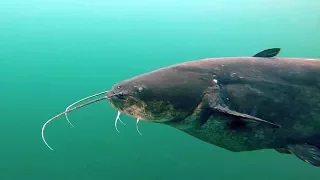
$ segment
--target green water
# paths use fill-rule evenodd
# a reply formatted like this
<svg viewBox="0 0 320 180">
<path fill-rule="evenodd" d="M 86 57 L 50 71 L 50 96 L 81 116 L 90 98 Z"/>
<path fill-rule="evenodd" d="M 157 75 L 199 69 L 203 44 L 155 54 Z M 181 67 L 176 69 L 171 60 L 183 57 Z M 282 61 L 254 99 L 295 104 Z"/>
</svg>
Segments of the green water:
<svg viewBox="0 0 320 180">
<path fill-rule="evenodd" d="M 65 109 L 67 105 L 83 97 L 106 90 L 119 81 L 145 72 L 176 63 L 210 57 L 235 56 L 250 56 L 265 48 L 282 47 L 280 57 L 301 57 L 320 58 L 320 0 L 199 0 L 195 1 L 187 0 L 85 0 L 0 0 L 0 92 L 1 104 L 0 139 L 0 180 L 98 180 L 107 179 L 172 180 L 176 179 L 193 180 L 205 179 L 224 180 L 238 179 L 249 180 L 300 180 L 320 178 L 320 169 L 298 160 L 295 156 L 282 155 L 272 150 L 238 153 L 233 153 L 198 140 L 177 130 L 163 125 L 141 122 L 139 126 L 142 136 L 136 131 L 134 119 L 122 115 L 122 119 L 127 125 L 118 124 L 119 134 L 114 127 L 115 111 L 104 101 L 70 114 L 69 118 L 76 127 L 72 129 L 63 117 L 49 125 L 46 131 L 46 138 L 55 151 L 49 150 L 41 140 L 41 129 L 44 122 Z"/>
</svg>

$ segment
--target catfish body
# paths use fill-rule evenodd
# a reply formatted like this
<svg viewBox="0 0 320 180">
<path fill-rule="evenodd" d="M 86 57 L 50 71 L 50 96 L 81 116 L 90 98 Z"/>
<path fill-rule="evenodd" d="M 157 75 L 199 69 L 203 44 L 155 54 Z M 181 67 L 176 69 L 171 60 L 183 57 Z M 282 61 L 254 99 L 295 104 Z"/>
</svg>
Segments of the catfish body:
<svg viewBox="0 0 320 180">
<path fill-rule="evenodd" d="M 252 58 L 248 57 L 246 58 L 211 59 L 195 62 L 203 67 L 204 71 L 214 72 L 213 78 L 218 82 L 212 84 L 212 91 L 218 92 L 218 97 L 211 97 L 210 93 L 205 97 L 203 101 L 208 101 L 208 104 L 215 100 L 215 106 L 220 105 L 238 113 L 245 114 L 260 118 L 281 126 L 281 128 L 277 128 L 265 124 L 260 128 L 265 129 L 270 129 L 271 132 L 269 137 L 259 137 L 266 139 L 287 139 L 289 142 L 293 134 L 300 137 L 313 136 L 317 136 L 320 132 L 320 61 L 311 61 L 300 59 L 276 59 Z M 208 122 L 211 123 L 210 119 L 214 119 L 213 122 L 218 117 L 222 119 L 228 119 L 230 114 L 217 111 L 216 114 L 209 111 L 210 117 L 201 111 L 199 128 L 206 126 Z M 265 148 L 270 144 L 270 146 L 277 146 L 277 143 L 264 143 L 250 146 L 250 142 L 244 142 L 244 146 L 240 148 L 227 148 L 231 150 L 238 151 Z M 236 133 L 244 132 L 248 133 L 245 124 L 230 124 L 230 129 Z M 188 66 L 192 66 L 192 64 L 186 64 L 184 68 Z M 208 67 L 215 67 L 214 71 Z M 198 108 L 208 108 L 204 106 Z M 239 127 L 239 131 L 235 130 Z"/>
<path fill-rule="evenodd" d="M 320 166 L 320 60 L 299 58 L 273 58 L 281 49 L 269 49 L 259 53 L 252 57 L 212 58 L 182 63 L 167 67 L 126 80 L 114 86 L 113 93 L 126 90 L 135 101 L 122 100 L 115 98 L 110 101 L 114 107 L 129 115 L 150 121 L 169 125 L 211 144 L 236 152 L 264 149 L 275 149 L 281 153 L 292 154 L 305 161 L 316 166 Z M 133 87 L 143 87 L 139 94 Z"/>
</svg>

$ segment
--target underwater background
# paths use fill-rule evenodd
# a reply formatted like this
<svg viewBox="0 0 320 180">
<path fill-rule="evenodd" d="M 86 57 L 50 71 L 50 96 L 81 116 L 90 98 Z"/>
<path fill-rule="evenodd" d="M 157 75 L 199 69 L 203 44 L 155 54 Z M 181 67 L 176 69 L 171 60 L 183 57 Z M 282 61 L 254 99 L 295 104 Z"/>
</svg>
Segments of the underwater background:
<svg viewBox="0 0 320 180">
<path fill-rule="evenodd" d="M 0 136 L 0 180 L 102 180 L 107 179 L 172 180 L 177 179 L 192 180 L 196 179 L 225 180 L 237 179 L 248 180 L 300 180 L 320 178 L 320 169 L 304 162 L 291 155 L 284 155 L 272 150 L 265 150 L 250 152 L 234 153 L 203 142 L 175 129 L 164 125 L 140 122 L 139 126 L 142 136 L 136 131 L 134 119 L 124 115 L 120 117 L 127 125 L 118 123 L 119 134 L 114 127 L 114 122 L 117 112 L 105 101 L 87 107 L 69 114 L 69 118 L 75 127 L 71 127 L 63 116 L 47 126 L 46 138 L 54 151 L 45 146 L 41 138 L 41 127 L 48 119 L 65 110 L 68 105 L 81 98 L 106 90 L 119 81 L 159 68 L 181 62 L 211 57 L 250 56 L 264 49 L 275 47 L 283 48 L 278 57 L 299 57 L 320 58 L 320 0 L 152 0 L 0 0 L 0 97 L 1 101 Z"/>
</svg>

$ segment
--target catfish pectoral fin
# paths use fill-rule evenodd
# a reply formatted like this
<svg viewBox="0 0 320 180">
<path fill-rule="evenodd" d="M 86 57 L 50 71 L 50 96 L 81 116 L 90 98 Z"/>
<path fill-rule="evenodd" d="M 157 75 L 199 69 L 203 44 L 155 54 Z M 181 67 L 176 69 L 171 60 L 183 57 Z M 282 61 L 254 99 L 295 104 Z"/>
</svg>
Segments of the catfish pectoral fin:
<svg viewBox="0 0 320 180">
<path fill-rule="evenodd" d="M 264 123 L 270 125 L 274 127 L 280 128 L 281 126 L 277 124 L 261 119 L 250 115 L 241 113 L 234 111 L 231 110 L 225 107 L 220 106 L 222 105 L 218 105 L 212 108 L 218 111 L 218 112 L 230 115 L 236 117 L 241 121 L 253 121 L 259 123 Z"/>
<path fill-rule="evenodd" d="M 316 146 L 317 145 L 303 144 L 296 144 L 294 145 L 289 145 L 288 147 L 289 151 L 293 153 L 295 155 L 300 159 L 307 163 L 311 164 L 315 166 L 320 166 L 320 147 Z"/>
</svg>

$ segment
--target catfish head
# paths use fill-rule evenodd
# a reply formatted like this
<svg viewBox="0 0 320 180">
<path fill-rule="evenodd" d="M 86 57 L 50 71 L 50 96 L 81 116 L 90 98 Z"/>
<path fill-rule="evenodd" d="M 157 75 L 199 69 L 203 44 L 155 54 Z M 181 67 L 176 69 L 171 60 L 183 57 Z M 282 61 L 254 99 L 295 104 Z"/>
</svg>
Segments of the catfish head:
<svg viewBox="0 0 320 180">
<path fill-rule="evenodd" d="M 111 97 L 109 101 L 111 105 L 120 112 L 128 115 L 132 117 L 151 122 L 157 122 L 162 123 L 170 121 L 177 121 L 182 120 L 192 114 L 193 112 L 201 102 L 212 80 L 212 75 L 202 69 L 194 67 L 192 68 L 180 65 L 171 66 L 125 80 L 114 85 L 110 91 L 109 91 L 107 96 Z"/>
</svg>

